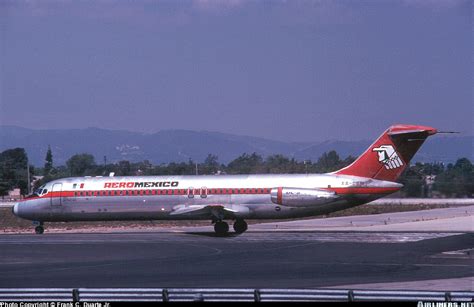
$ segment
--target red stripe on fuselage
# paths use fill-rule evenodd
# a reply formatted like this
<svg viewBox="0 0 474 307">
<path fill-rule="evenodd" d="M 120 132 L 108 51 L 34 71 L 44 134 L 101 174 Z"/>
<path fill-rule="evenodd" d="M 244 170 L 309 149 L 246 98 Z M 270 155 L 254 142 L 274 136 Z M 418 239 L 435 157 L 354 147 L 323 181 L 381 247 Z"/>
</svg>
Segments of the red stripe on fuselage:
<svg viewBox="0 0 474 307">
<path fill-rule="evenodd" d="M 188 196 L 188 189 L 156 189 L 154 190 L 97 190 L 75 191 L 53 191 L 39 197 L 33 197 L 20 200 L 25 201 L 37 199 L 64 197 L 107 197 L 111 196 L 115 197 L 140 196 Z M 338 194 L 389 194 L 397 191 L 401 188 L 395 187 L 340 187 L 342 188 L 333 187 L 331 188 L 316 188 L 323 190 L 332 191 Z M 207 195 L 228 195 L 232 194 L 249 195 L 255 195 L 270 194 L 272 188 L 227 188 L 223 189 L 217 188 L 212 189 L 207 189 Z M 277 202 L 281 205 L 282 197 L 282 188 L 279 186 L 277 193 Z M 199 192 L 195 192 L 194 195 L 199 196 Z"/>
</svg>

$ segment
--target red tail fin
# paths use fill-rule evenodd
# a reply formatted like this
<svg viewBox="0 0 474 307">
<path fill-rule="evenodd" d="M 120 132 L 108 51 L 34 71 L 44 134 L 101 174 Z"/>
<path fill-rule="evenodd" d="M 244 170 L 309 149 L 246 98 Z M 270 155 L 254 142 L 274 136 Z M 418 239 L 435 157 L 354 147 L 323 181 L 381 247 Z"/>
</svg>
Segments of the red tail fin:
<svg viewBox="0 0 474 307">
<path fill-rule="evenodd" d="M 394 125 L 388 129 L 355 161 L 347 167 L 335 172 L 335 174 L 358 176 L 390 181 L 396 181 L 407 165 L 428 136 L 436 134 L 437 130 L 431 127 L 410 125 Z"/>
</svg>

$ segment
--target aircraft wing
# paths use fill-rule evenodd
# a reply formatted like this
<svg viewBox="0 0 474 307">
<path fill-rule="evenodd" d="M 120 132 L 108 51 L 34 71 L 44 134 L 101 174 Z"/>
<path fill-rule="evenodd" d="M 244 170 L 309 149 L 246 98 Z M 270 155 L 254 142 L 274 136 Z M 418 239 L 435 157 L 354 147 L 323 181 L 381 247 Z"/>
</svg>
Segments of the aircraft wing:
<svg viewBox="0 0 474 307">
<path fill-rule="evenodd" d="M 249 208 L 245 206 L 237 205 L 208 204 L 202 205 L 188 205 L 184 204 L 182 205 L 178 205 L 174 207 L 170 215 L 177 216 L 195 217 L 199 216 L 210 217 L 215 217 L 219 219 L 236 217 L 242 214 L 249 212 Z"/>
</svg>

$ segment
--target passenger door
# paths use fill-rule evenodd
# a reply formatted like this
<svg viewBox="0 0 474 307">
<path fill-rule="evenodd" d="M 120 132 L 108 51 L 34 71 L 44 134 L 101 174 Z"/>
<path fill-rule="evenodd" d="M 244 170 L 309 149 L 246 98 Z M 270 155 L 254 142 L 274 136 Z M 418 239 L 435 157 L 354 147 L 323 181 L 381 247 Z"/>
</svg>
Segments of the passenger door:
<svg viewBox="0 0 474 307">
<path fill-rule="evenodd" d="M 51 198 L 50 196 L 51 203 L 51 207 L 58 207 L 62 205 L 62 183 L 54 183 L 51 190 Z"/>
</svg>

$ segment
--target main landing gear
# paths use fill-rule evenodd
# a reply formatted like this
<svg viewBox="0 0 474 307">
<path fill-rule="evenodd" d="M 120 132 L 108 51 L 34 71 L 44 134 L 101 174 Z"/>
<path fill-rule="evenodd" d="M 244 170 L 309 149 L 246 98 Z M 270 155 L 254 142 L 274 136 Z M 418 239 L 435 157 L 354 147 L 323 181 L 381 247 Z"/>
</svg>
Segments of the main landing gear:
<svg viewBox="0 0 474 307">
<path fill-rule="evenodd" d="M 38 234 L 42 234 L 44 233 L 44 229 L 43 222 L 36 223 L 37 226 L 35 228 L 35 233 Z"/>
<path fill-rule="evenodd" d="M 217 221 L 214 225 L 214 229 L 217 235 L 218 235 L 222 236 L 227 234 L 229 230 L 229 226 L 226 222 L 222 221 Z"/>
<path fill-rule="evenodd" d="M 240 234 L 244 232 L 248 229 L 248 226 L 246 222 L 242 219 L 238 219 L 234 222 L 233 227 L 236 233 Z"/>
<path fill-rule="evenodd" d="M 221 220 L 222 221 L 216 221 L 214 225 L 214 229 L 216 234 L 220 236 L 223 236 L 228 234 L 229 229 L 229 225 L 225 222 Z M 234 222 L 233 226 L 234 230 L 237 234 L 240 234 L 244 232 L 248 229 L 248 226 L 246 222 L 242 219 L 238 219 Z"/>
</svg>

